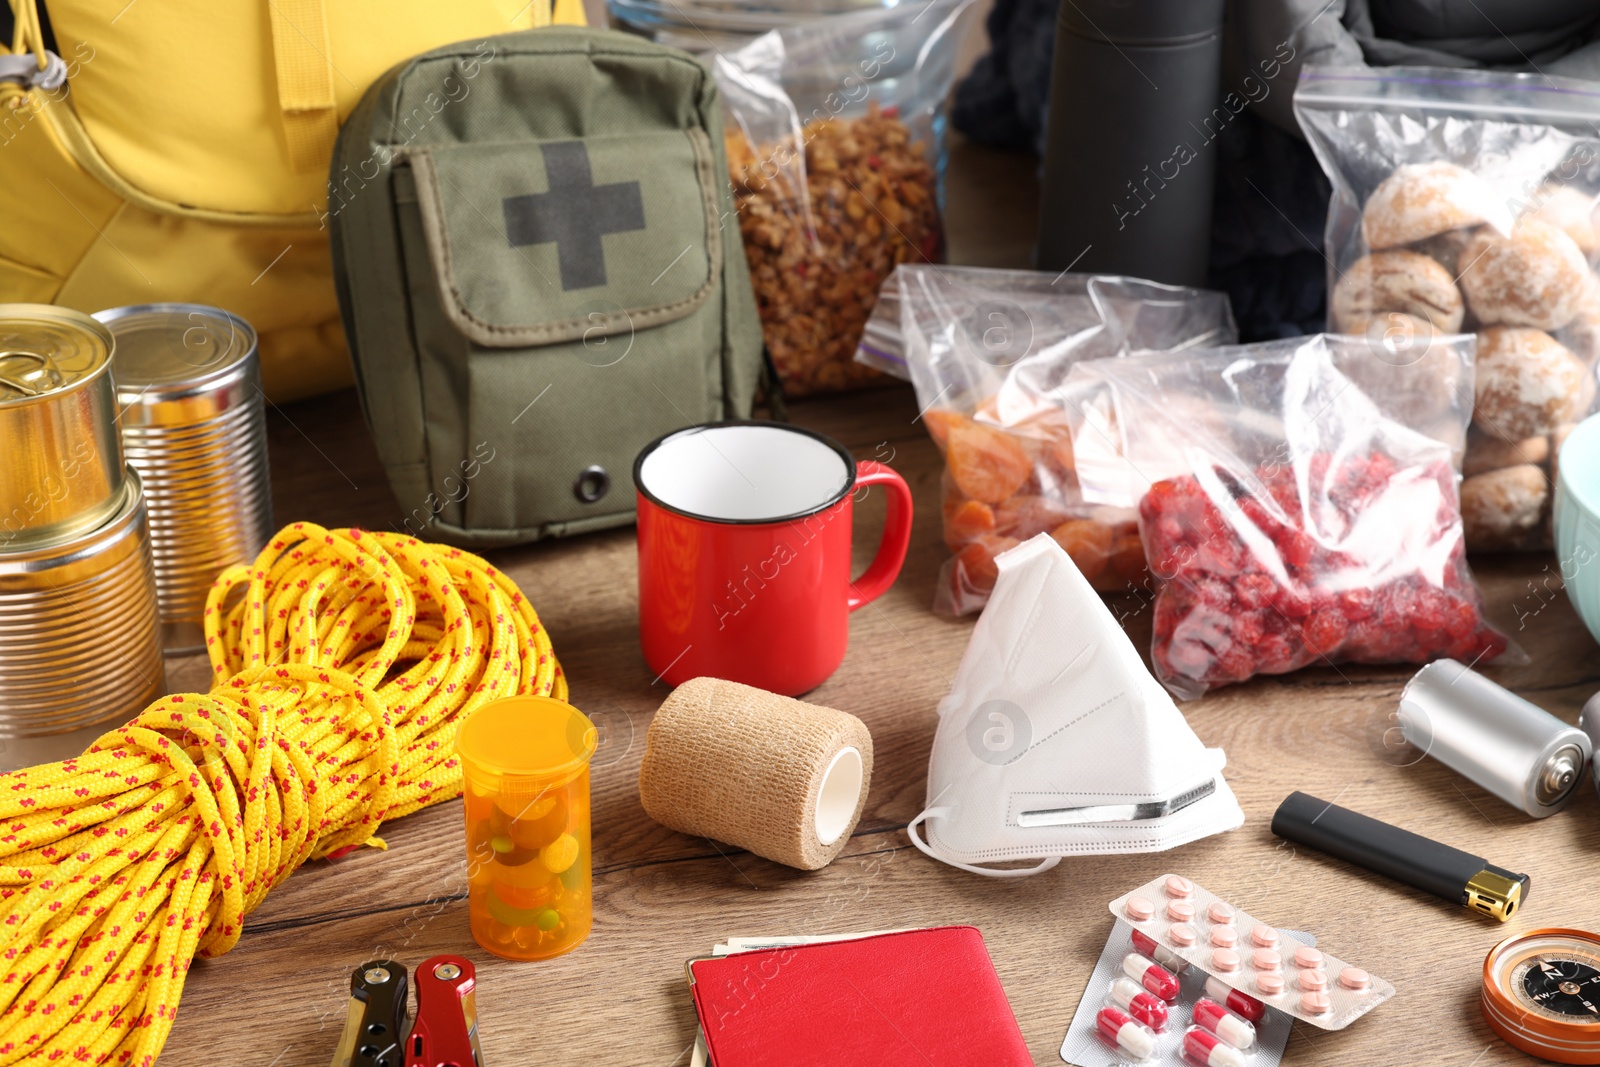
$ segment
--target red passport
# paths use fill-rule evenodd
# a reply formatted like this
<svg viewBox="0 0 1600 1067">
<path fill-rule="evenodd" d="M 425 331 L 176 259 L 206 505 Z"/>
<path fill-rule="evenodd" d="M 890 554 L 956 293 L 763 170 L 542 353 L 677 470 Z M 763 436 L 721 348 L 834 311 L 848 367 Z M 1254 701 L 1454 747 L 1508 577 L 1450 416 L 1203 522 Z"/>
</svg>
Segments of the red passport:
<svg viewBox="0 0 1600 1067">
<path fill-rule="evenodd" d="M 1032 1067 L 1033 1062 L 978 929 L 968 926 L 950 926 L 799 946 L 748 951 L 689 963 L 691 990 L 714 1067 L 754 1067 L 814 1065 L 818 1067 Z"/>
</svg>

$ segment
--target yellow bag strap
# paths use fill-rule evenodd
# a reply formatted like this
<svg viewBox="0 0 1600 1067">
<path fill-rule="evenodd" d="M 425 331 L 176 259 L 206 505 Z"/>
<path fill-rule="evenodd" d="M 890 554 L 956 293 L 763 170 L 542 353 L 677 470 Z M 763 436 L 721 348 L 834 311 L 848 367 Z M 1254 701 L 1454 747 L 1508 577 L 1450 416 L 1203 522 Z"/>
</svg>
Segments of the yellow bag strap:
<svg viewBox="0 0 1600 1067">
<path fill-rule="evenodd" d="M 291 168 L 298 173 L 326 170 L 331 157 L 338 129 L 334 80 L 335 72 L 329 53 L 325 0 L 268 0 L 279 104 Z"/>
</svg>

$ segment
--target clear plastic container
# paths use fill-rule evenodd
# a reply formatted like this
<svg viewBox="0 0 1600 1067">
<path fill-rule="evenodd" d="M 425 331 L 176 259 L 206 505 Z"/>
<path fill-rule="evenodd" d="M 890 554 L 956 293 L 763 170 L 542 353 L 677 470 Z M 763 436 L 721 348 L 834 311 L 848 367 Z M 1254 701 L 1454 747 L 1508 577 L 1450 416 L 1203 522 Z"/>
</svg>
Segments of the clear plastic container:
<svg viewBox="0 0 1600 1067">
<path fill-rule="evenodd" d="M 573 950 L 588 936 L 592 922 L 589 762 L 597 745 L 597 729 L 579 710 L 557 699 L 539 696 L 518 696 L 490 702 L 467 718 L 457 734 L 456 751 L 462 760 L 469 888 L 469 917 L 473 938 L 488 952 L 513 960 L 545 960 Z"/>
</svg>

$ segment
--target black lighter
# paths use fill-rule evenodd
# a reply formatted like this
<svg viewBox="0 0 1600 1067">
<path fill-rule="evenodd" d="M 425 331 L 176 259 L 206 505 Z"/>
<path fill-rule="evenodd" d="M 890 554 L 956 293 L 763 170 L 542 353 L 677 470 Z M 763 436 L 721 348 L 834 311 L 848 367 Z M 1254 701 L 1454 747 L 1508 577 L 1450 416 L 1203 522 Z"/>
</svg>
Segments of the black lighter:
<svg viewBox="0 0 1600 1067">
<path fill-rule="evenodd" d="M 1275 813 L 1271 826 L 1273 833 L 1505 922 L 1528 898 L 1530 879 L 1526 874 L 1516 874 L 1463 851 L 1297 791 L 1287 796 Z"/>
</svg>

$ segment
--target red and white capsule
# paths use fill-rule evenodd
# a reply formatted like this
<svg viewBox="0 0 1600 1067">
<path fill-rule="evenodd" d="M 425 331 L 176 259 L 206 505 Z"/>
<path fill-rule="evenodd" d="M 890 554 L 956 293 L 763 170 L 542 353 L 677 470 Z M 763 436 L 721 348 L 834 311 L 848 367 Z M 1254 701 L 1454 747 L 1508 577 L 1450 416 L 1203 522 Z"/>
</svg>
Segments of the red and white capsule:
<svg viewBox="0 0 1600 1067">
<path fill-rule="evenodd" d="M 1217 1036 L 1230 1045 L 1242 1051 L 1253 1047 L 1256 1037 L 1255 1028 L 1251 1023 L 1229 1011 L 1220 1004 L 1208 998 L 1201 998 L 1194 1003 L 1193 1014 L 1195 1023 Z"/>
<path fill-rule="evenodd" d="M 1247 1061 L 1244 1053 L 1228 1044 L 1211 1032 L 1196 1026 L 1185 1032 L 1182 1046 L 1185 1057 L 1200 1067 L 1245 1067 Z"/>
<path fill-rule="evenodd" d="M 1151 1030 L 1133 1019 L 1125 1012 L 1115 1006 L 1105 1006 L 1098 1012 L 1096 1020 L 1098 1030 L 1132 1060 L 1143 1061 L 1152 1057 L 1156 1048 L 1156 1038 Z"/>
<path fill-rule="evenodd" d="M 1160 965 L 1176 974 L 1182 974 L 1188 965 L 1181 956 L 1157 942 L 1150 936 L 1138 930 L 1132 930 L 1131 941 L 1137 951 L 1143 955 L 1154 960 Z"/>
<path fill-rule="evenodd" d="M 1163 1030 L 1168 1019 L 1168 1009 L 1165 1003 L 1128 978 L 1120 977 L 1112 984 L 1109 995 L 1112 1001 L 1139 1022 L 1157 1031 Z"/>
<path fill-rule="evenodd" d="M 1266 1008 L 1262 1002 L 1230 987 L 1214 977 L 1209 977 L 1206 982 L 1205 989 L 1206 995 L 1240 1016 L 1254 1023 L 1258 1022 L 1264 1017 Z"/>
<path fill-rule="evenodd" d="M 1147 958 L 1137 953 L 1131 953 L 1123 960 L 1123 971 L 1130 978 L 1139 983 L 1147 990 L 1167 1002 L 1171 1002 L 1177 999 L 1180 989 L 1179 981 L 1173 974 Z"/>
</svg>

